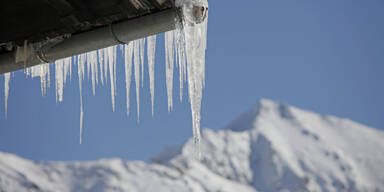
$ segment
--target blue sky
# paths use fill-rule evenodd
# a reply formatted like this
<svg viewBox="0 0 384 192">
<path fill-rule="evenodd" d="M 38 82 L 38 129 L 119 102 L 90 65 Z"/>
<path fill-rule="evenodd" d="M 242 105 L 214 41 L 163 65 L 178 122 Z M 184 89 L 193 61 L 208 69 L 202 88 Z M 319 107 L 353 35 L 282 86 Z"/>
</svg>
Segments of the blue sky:
<svg viewBox="0 0 384 192">
<path fill-rule="evenodd" d="M 329 114 L 351 119 L 379 129 L 384 129 L 384 85 L 384 53 L 384 2 L 380 0 L 363 1 L 359 0 L 342 0 L 306 1 L 302 0 L 282 1 L 235 1 L 211 1 L 209 11 L 208 45 L 206 67 L 206 84 L 202 107 L 202 127 L 218 129 L 224 126 L 231 120 L 254 105 L 262 98 L 269 98 L 323 114 Z M 175 103 L 173 112 L 168 113 L 165 83 L 164 52 L 163 34 L 157 40 L 156 65 L 155 116 L 151 117 L 151 108 L 147 73 L 145 79 L 147 83 L 141 90 L 141 122 L 137 124 L 136 119 L 135 102 L 131 102 L 131 117 L 126 117 L 125 102 L 124 73 L 122 63 L 118 64 L 118 83 L 116 112 L 112 112 L 109 86 L 96 88 L 96 96 L 92 96 L 90 83 L 85 83 L 84 94 L 84 133 L 83 144 L 79 146 L 79 101 L 77 77 L 65 86 L 63 103 L 56 103 L 53 83 L 46 97 L 41 96 L 39 79 L 26 79 L 21 71 L 14 73 L 11 82 L 8 119 L 4 117 L 4 103 L 0 103 L 0 151 L 12 153 L 35 160 L 87 160 L 103 158 L 118 157 L 131 160 L 135 159 L 146 160 L 167 146 L 181 144 L 192 136 L 190 111 L 188 101 L 178 102 L 178 89 L 174 90 Z M 135 101 L 135 89 L 132 85 L 131 100 Z M 3 77 L 0 77 L 0 90 L 4 89 Z M 179 85 L 175 75 L 175 88 Z M 0 99 L 5 99 L 2 93 Z"/>
</svg>

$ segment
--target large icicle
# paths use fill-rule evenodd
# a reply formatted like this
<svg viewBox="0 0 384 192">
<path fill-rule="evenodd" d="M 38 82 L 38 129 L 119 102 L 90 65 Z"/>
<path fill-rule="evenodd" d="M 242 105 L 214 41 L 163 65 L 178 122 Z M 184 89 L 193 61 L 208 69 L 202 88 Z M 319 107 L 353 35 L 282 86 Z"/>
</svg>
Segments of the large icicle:
<svg viewBox="0 0 384 192">
<path fill-rule="evenodd" d="M 183 16 L 183 23 L 185 39 L 185 47 L 187 62 L 188 84 L 188 90 L 191 107 L 193 126 L 194 143 L 197 145 L 196 150 L 196 156 L 200 159 L 200 142 L 201 138 L 200 131 L 200 127 L 202 94 L 205 78 L 205 62 L 206 40 L 207 30 L 208 12 L 207 14 L 208 2 L 205 0 L 177 0 L 176 5 L 182 8 Z"/>
<path fill-rule="evenodd" d="M 126 99 L 127 115 L 129 115 L 130 111 L 130 90 L 132 75 L 132 64 L 133 48 L 133 44 L 131 41 L 129 44 L 125 45 L 124 46 L 125 67 L 125 72 L 126 90 Z"/>
<path fill-rule="evenodd" d="M 150 83 L 151 102 L 152 106 L 152 117 L 154 114 L 154 108 L 155 84 L 155 57 L 156 39 L 156 35 L 154 35 L 147 38 L 147 56 L 148 68 Z"/>
<path fill-rule="evenodd" d="M 5 106 L 5 116 L 7 119 L 8 107 L 8 101 L 10 81 L 10 73 L 5 73 L 4 76 L 4 88 L 5 102 L 4 100 Z"/>
<path fill-rule="evenodd" d="M 166 61 L 165 66 L 166 64 L 166 83 L 168 99 L 168 111 L 171 111 L 173 106 L 173 82 L 174 54 L 174 32 L 172 31 L 165 33 L 165 52 Z"/>
</svg>

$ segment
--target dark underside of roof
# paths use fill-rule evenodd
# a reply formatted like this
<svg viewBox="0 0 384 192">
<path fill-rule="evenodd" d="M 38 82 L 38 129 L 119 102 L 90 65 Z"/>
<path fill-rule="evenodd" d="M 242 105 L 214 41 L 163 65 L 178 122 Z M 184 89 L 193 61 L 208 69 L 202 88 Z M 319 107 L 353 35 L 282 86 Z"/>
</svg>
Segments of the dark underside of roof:
<svg viewBox="0 0 384 192">
<path fill-rule="evenodd" d="M 9 51 L 10 47 L 17 45 L 22 46 L 25 41 L 32 43 L 68 34 L 75 34 L 90 30 L 113 23 L 138 17 L 154 13 L 173 7 L 175 0 L 2 0 L 0 8 L 0 22 L 1 26 L 0 35 L 0 53 Z"/>
</svg>

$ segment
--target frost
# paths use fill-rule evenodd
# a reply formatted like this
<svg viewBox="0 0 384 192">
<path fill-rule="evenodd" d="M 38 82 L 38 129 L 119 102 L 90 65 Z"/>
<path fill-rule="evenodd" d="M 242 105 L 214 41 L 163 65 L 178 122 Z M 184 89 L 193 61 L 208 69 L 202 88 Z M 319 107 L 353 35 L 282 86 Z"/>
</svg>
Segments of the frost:
<svg viewBox="0 0 384 192">
<path fill-rule="evenodd" d="M 77 64 L 80 102 L 80 143 L 82 143 L 84 110 L 82 93 L 83 91 L 83 81 L 87 74 L 87 79 L 91 81 L 93 95 L 96 95 L 96 88 L 100 81 L 103 86 L 109 82 L 111 96 L 112 110 L 116 111 L 117 75 L 117 57 L 121 55 L 116 52 L 119 47 L 124 58 L 126 93 L 126 103 L 127 115 L 130 115 L 130 92 L 132 80 L 132 76 L 134 76 L 136 91 L 137 121 L 140 121 L 140 84 L 144 86 L 145 56 L 145 48 L 146 44 L 150 92 L 151 96 L 152 112 L 154 116 L 155 84 L 155 65 L 156 35 L 145 38 L 136 40 L 124 45 L 113 46 L 85 53 L 72 57 L 61 59 L 54 62 L 54 70 L 56 101 L 63 102 L 64 85 L 68 80 L 72 78 L 72 66 Z M 191 107 L 192 121 L 194 140 L 199 147 L 200 139 L 200 119 L 202 96 L 205 78 L 205 58 L 207 27 L 207 10 L 208 5 L 206 0 L 175 0 L 176 5 L 182 9 L 183 18 L 176 22 L 176 29 L 165 33 L 165 62 L 166 84 L 168 100 L 168 110 L 171 111 L 173 107 L 173 83 L 175 66 L 178 68 L 180 89 L 180 101 L 183 97 L 184 82 L 187 82 L 189 100 Z M 42 95 L 45 95 L 47 89 L 50 85 L 50 64 L 44 64 L 25 69 L 25 75 L 33 77 L 40 77 L 41 91 Z M 26 41 L 24 47 L 17 48 L 17 52 L 15 58 L 16 62 L 22 62 L 26 63 L 30 53 L 33 53 L 33 46 L 28 45 Z M 5 110 L 7 113 L 7 104 L 9 88 L 10 75 L 8 72 L 5 76 Z M 145 5 L 141 1 L 131 0 L 141 7 Z M 200 153 L 197 146 L 197 152 Z"/>
</svg>

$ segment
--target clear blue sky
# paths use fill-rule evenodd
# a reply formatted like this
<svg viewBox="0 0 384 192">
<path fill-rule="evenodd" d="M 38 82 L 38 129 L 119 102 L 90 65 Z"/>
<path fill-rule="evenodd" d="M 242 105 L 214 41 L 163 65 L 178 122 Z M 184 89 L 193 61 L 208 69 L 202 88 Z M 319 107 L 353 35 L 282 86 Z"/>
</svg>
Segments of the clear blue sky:
<svg viewBox="0 0 384 192">
<path fill-rule="evenodd" d="M 379 129 L 384 129 L 384 21 L 384 2 L 380 0 L 337 0 L 307 1 L 303 0 L 279 1 L 222 1 L 210 0 L 208 46 L 206 66 L 206 85 L 202 107 L 202 127 L 218 129 L 224 126 L 231 120 L 257 103 L 260 98 L 269 98 L 323 114 L 329 114 L 348 118 Z M 8 120 L 4 118 L 4 103 L 0 103 L 0 151 L 9 152 L 36 160 L 87 160 L 113 157 L 146 160 L 166 146 L 180 144 L 192 136 L 190 111 L 188 102 L 179 103 L 177 98 L 173 112 L 168 113 L 165 84 L 164 53 L 163 34 L 158 40 L 156 63 L 156 94 L 155 118 L 151 114 L 148 75 L 141 96 L 141 122 L 137 125 L 135 113 L 136 103 L 132 102 L 132 116 L 126 117 L 125 106 L 124 69 L 120 62 L 118 69 L 117 111 L 112 113 L 109 86 L 97 88 L 95 97 L 92 96 L 90 83 L 85 83 L 84 100 L 85 111 L 83 144 L 79 146 L 79 102 L 77 77 L 65 86 L 63 103 L 56 104 L 53 83 L 46 97 L 41 97 L 39 79 L 26 79 L 21 71 L 14 73 L 11 81 Z M 0 90 L 4 89 L 3 77 L 0 77 Z M 135 100 L 134 86 L 132 86 L 131 101 Z M 178 87 L 178 76 L 175 76 L 175 87 Z M 178 98 L 178 88 L 173 96 Z M 0 99 L 5 99 L 2 93 Z"/>
</svg>

